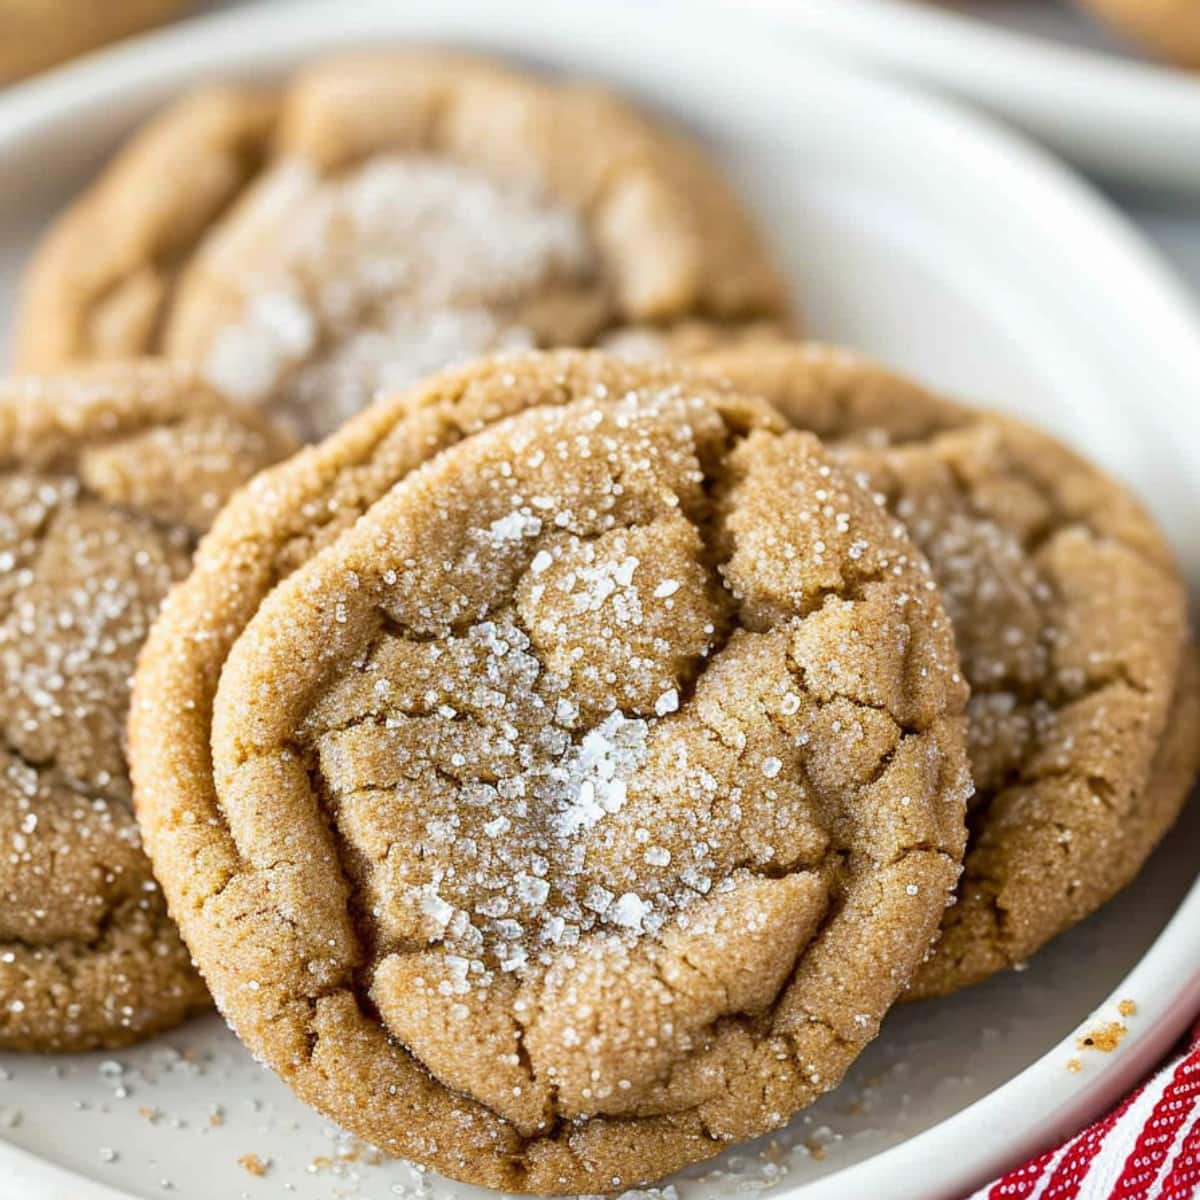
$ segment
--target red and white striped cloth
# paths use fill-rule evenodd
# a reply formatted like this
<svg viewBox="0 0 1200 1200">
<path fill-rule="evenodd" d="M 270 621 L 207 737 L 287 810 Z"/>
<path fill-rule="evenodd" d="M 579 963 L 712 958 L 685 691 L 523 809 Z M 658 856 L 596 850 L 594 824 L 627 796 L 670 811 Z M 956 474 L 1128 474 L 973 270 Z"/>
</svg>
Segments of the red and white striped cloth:
<svg viewBox="0 0 1200 1200">
<path fill-rule="evenodd" d="M 973 1194 L 970 1200 L 1191 1200 L 1200 1195 L 1200 1024 L 1193 1030 L 1190 1047 L 1131 1094 L 1100 1121 Z"/>
</svg>

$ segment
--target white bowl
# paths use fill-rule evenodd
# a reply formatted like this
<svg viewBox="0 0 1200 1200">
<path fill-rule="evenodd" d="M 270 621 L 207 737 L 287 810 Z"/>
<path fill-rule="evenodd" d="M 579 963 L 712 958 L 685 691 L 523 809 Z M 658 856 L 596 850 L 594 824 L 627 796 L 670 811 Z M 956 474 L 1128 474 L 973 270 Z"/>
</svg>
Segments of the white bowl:
<svg viewBox="0 0 1200 1200">
<path fill-rule="evenodd" d="M 1116 181 L 1200 196 L 1200 74 L 1162 65 L 1124 53 L 1084 18 L 1049 12 L 1044 0 L 1006 5 L 995 0 L 963 3 L 957 12 L 910 0 L 725 0 L 742 10 L 753 9 L 777 22 L 781 35 L 792 34 L 799 48 L 818 48 L 972 101 L 1026 129 L 1084 168 Z"/>
<path fill-rule="evenodd" d="M 120 135 L 170 94 L 204 78 L 261 76 L 340 45 L 377 45 L 402 38 L 461 42 L 611 81 L 689 123 L 706 139 L 761 213 L 816 334 L 862 347 L 955 392 L 1035 418 L 1128 479 L 1163 519 L 1193 580 L 1200 578 L 1200 484 L 1193 464 L 1200 460 L 1200 332 L 1183 293 L 1142 241 L 1086 187 L 1025 143 L 955 109 L 783 49 L 729 16 L 681 4 L 578 6 L 535 0 L 502 7 L 485 0 L 378 0 L 359 4 L 248 8 L 152 37 L 11 93 L 0 102 L 0 324 L 11 306 L 16 272 L 35 232 L 92 172 Z M 952 1197 L 1096 1114 L 1155 1063 L 1200 1004 L 1200 890 L 1188 896 L 1200 821 L 1194 811 L 1129 892 L 1028 965 L 955 998 L 897 1009 L 842 1088 L 796 1120 L 781 1146 L 755 1145 L 678 1184 L 684 1199 L 736 1195 L 752 1184 L 807 1197 Z M 481 1194 L 399 1165 L 311 1164 L 350 1146 L 252 1061 L 213 1017 L 144 1047 L 113 1056 L 0 1058 L 0 1198 L 162 1196 L 208 1200 L 217 1195 L 327 1197 L 336 1185 L 373 1198 L 420 1189 L 431 1198 Z M 1128 1035 L 1114 1053 L 1078 1052 L 1073 1039 L 1094 1012 L 1125 998 L 1137 1002 Z M 266 1180 L 251 1179 L 235 1161 L 251 1151 L 273 1163 Z M 209 1124 L 211 1106 L 224 1106 L 224 1124 Z"/>
</svg>

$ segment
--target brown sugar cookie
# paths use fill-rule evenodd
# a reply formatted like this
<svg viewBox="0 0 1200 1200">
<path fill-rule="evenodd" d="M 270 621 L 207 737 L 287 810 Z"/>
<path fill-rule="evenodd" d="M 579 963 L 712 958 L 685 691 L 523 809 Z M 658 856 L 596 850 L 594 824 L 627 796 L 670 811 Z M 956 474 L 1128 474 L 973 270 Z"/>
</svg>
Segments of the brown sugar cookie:
<svg viewBox="0 0 1200 1200">
<path fill-rule="evenodd" d="M 712 323 L 719 327 L 786 318 L 785 291 L 746 212 L 697 146 L 599 87 L 539 77 L 466 55 L 403 50 L 328 61 L 300 72 L 278 95 L 224 90 L 197 94 L 166 110 L 133 140 L 48 235 L 29 270 L 14 348 L 19 362 L 32 368 L 104 355 L 158 352 L 196 362 L 210 384 L 237 400 L 266 405 L 307 439 L 326 435 L 381 391 L 396 391 L 442 368 L 493 351 L 593 343 L 628 324 Z"/>
<path fill-rule="evenodd" d="M 180 369 L 149 363 L 87 368 L 52 376 L 17 378 L 0 386 L 0 771 L 0 1048 L 61 1051 L 120 1046 L 172 1025 L 208 1002 L 140 849 L 123 746 L 130 679 L 139 649 L 167 589 L 187 572 L 193 544 L 232 490 L 290 446 L 259 417 L 234 411 Z"/>
<path fill-rule="evenodd" d="M 159 24 L 186 7 L 186 0 L 109 0 L 81 3 L 76 0 L 0 0 L 0 84 L 16 80 L 113 41 Z"/>
<path fill-rule="evenodd" d="M 1200 4 L 1195 0 L 1076 0 L 1080 6 L 1097 16 L 1118 33 L 1136 43 L 1153 56 L 1167 62 L 1189 67 L 1200 67 Z"/>
<path fill-rule="evenodd" d="M 861 359 L 821 346 L 785 346 L 714 355 L 701 361 L 716 374 L 771 400 L 794 425 L 821 435 L 840 464 L 864 478 L 885 500 L 929 558 L 954 626 L 970 688 L 970 750 L 976 789 L 970 817 L 971 836 L 957 903 L 946 915 L 942 937 L 910 989 L 913 996 L 949 992 L 1023 961 L 1051 938 L 1083 919 L 1127 884 L 1176 817 L 1195 779 L 1200 759 L 1200 701 L 1194 652 L 1189 650 L 1184 588 L 1169 548 L 1149 516 L 1122 487 L 1043 432 L 1002 415 L 963 408 Z"/>
<path fill-rule="evenodd" d="M 650 1180 L 776 1126 L 838 1081 L 926 952 L 958 874 L 967 793 L 963 685 L 948 623 L 924 561 L 895 521 L 828 462 L 817 441 L 722 386 L 593 354 L 563 352 L 483 362 L 369 409 L 329 440 L 259 477 L 222 514 L 148 641 L 135 685 L 130 742 L 140 821 L 170 905 L 219 1005 L 241 1038 L 306 1100 L 379 1147 L 472 1182 L 529 1193 L 608 1191 Z"/>
<path fill-rule="evenodd" d="M 677 322 L 666 328 L 647 324 L 626 326 L 615 330 L 600 339 L 598 346 L 606 352 L 633 362 L 660 362 L 665 359 L 682 361 L 706 354 L 735 349 L 751 350 L 756 347 L 792 343 L 793 339 L 779 322 L 764 320 L 733 325 L 702 321 L 689 320 Z"/>
</svg>

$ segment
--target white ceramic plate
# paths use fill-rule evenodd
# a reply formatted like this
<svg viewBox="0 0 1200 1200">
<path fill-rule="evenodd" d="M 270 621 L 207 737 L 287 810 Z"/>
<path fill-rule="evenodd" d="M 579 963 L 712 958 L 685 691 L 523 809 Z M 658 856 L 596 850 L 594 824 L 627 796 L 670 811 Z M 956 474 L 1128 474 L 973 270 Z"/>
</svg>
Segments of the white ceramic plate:
<svg viewBox="0 0 1200 1200">
<path fill-rule="evenodd" d="M 351 5 L 249 8 L 146 40 L 10 94 L 0 104 L 0 324 L 11 306 L 15 276 L 35 231 L 91 171 L 119 135 L 165 96 L 200 79 L 268 73 L 334 46 L 412 38 L 464 42 L 610 80 L 684 119 L 707 139 L 762 214 L 817 334 L 860 346 L 959 393 L 1033 417 L 1108 464 L 1145 494 L 1172 534 L 1193 579 L 1200 579 L 1200 483 L 1192 466 L 1200 457 L 1200 333 L 1181 291 L 1134 233 L 1070 175 L 1019 141 L 947 107 L 778 48 L 724 15 L 682 6 L 573 6 L 538 0 L 502 7 L 485 0 L 379 0 Z M 949 1198 L 1098 1112 L 1157 1059 L 1200 1003 L 1200 892 L 1189 897 L 1200 816 L 1194 812 L 1133 889 L 1028 966 L 966 994 L 896 1011 L 842 1088 L 797 1120 L 786 1136 L 732 1155 L 678 1185 L 684 1200 L 736 1195 L 754 1186 L 811 1199 L 834 1197 Z M 434 1200 L 479 1194 L 398 1164 L 366 1165 L 356 1147 L 298 1104 L 211 1018 L 117 1057 L 0 1058 L 0 1197 L 9 1200 L 176 1196 L 182 1199 L 424 1195 Z M 1127 998 L 1138 1006 L 1116 1053 L 1077 1052 L 1073 1038 L 1097 1009 Z M 236 1161 L 250 1152 L 273 1164 L 265 1178 L 251 1176 Z"/>
<path fill-rule="evenodd" d="M 1190 73 L 1140 60 L 1083 18 L 1038 0 L 966 0 L 953 11 L 938 5 L 902 0 L 731 0 L 740 12 L 752 7 L 798 38 L 886 71 L 971 100 L 1028 130 L 1080 165 L 1111 180 L 1200 194 L 1200 72 Z"/>
</svg>

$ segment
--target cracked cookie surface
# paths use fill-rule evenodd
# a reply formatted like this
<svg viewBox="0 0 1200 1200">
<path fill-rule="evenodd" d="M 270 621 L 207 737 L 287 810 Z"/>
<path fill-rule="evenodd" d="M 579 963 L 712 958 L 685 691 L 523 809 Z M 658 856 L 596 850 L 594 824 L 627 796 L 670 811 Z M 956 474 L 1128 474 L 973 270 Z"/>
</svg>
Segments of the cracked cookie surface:
<svg viewBox="0 0 1200 1200">
<path fill-rule="evenodd" d="M 710 383 L 593 354 L 561 353 L 487 362 L 370 409 L 333 438 L 260 477 L 223 514 L 148 642 L 135 686 L 131 752 L 143 830 L 170 903 L 220 1006 L 242 1038 L 307 1100 L 381 1147 L 477 1183 L 530 1192 L 606 1191 L 647 1181 L 777 1125 L 838 1081 L 926 952 L 956 878 L 965 835 L 965 692 L 947 620 L 924 563 L 895 521 L 828 463 L 815 438 L 785 429 L 771 409 Z"/>
<path fill-rule="evenodd" d="M 37 369 L 67 361 L 154 352 L 197 363 L 208 382 L 236 400 L 263 404 L 305 439 L 323 437 L 381 392 L 408 386 L 436 370 L 495 351 L 596 343 L 628 326 L 712 325 L 714 332 L 787 317 L 785 292 L 745 211 L 696 145 L 597 87 L 528 75 L 467 55 L 411 51 L 334 60 L 302 71 L 279 94 L 224 90 L 199 93 L 170 108 L 140 133 L 48 234 L 26 281 L 15 346 L 20 363 Z"/>
<path fill-rule="evenodd" d="M 1024 960 L 1048 940 L 1083 919 L 1128 883 L 1176 817 L 1194 783 L 1200 760 L 1200 705 L 1195 650 L 1190 646 L 1185 590 L 1168 546 L 1152 520 L 1125 489 L 1044 433 L 1005 416 L 959 406 L 848 353 L 820 346 L 776 346 L 704 357 L 705 368 L 772 402 L 792 424 L 822 436 L 837 461 L 879 493 L 929 558 L 953 624 L 971 690 L 969 741 L 976 792 L 970 818 L 971 836 L 957 903 L 947 912 L 942 937 L 909 990 L 915 996 L 950 992 Z"/>
<path fill-rule="evenodd" d="M 0 690 L 3 740 L 0 752 L 0 1046 L 11 1049 L 76 1050 L 125 1044 L 174 1024 L 206 1002 L 205 991 L 173 926 L 140 846 L 123 748 L 130 682 L 139 649 L 167 589 L 187 572 L 194 543 L 233 488 L 292 447 L 257 417 L 232 410 L 183 372 L 150 363 L 17 379 L 0 384 Z"/>
</svg>

